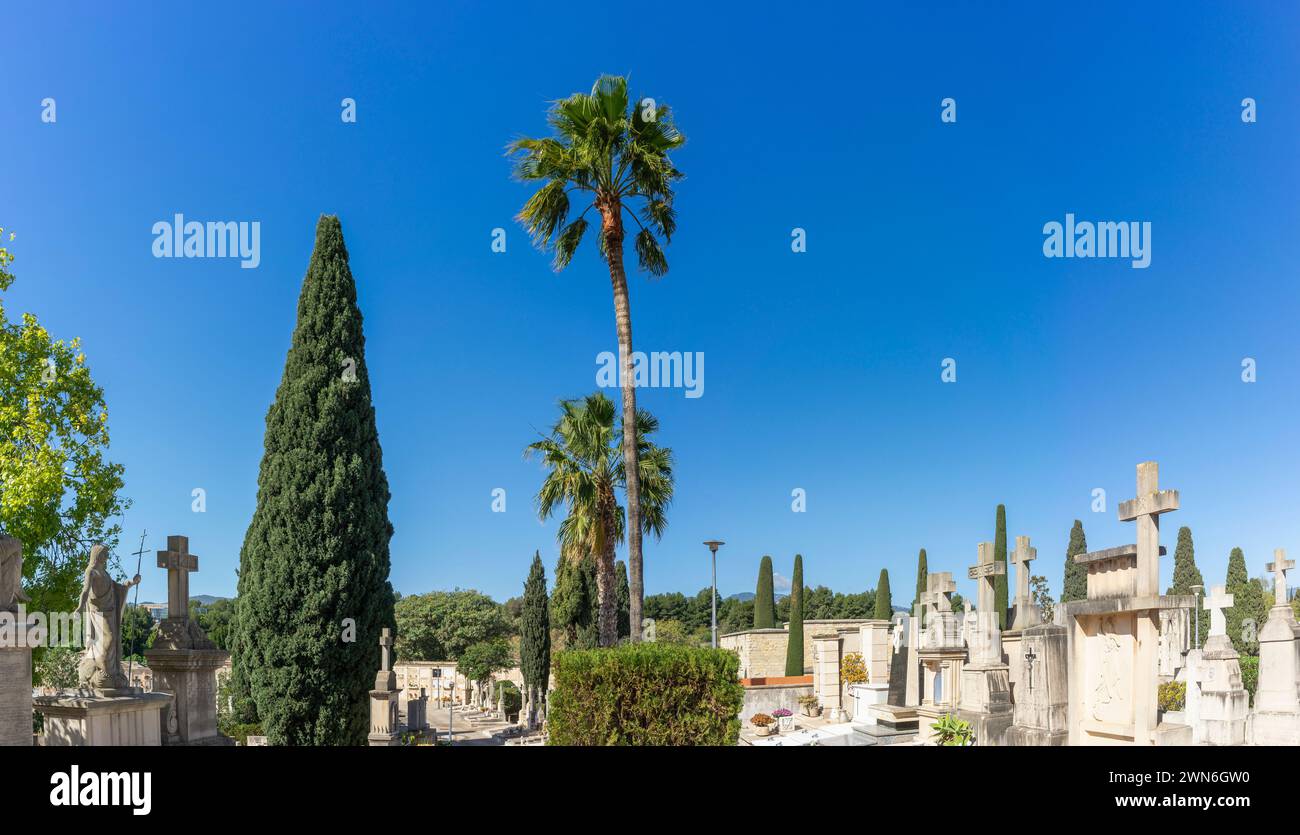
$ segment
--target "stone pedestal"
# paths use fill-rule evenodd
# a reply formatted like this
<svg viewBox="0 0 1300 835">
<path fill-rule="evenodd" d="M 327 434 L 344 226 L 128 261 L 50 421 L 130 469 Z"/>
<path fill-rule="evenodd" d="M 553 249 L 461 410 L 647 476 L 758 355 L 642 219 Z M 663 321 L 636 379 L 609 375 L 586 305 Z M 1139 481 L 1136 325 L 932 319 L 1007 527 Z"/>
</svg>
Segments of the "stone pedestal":
<svg viewBox="0 0 1300 835">
<path fill-rule="evenodd" d="M 998 746 L 1004 744 L 1004 737 L 1013 720 L 1008 667 L 1004 665 L 977 667 L 966 665 L 961 669 L 960 699 L 956 713 L 958 718 L 970 723 L 975 733 L 976 744 L 983 746 Z"/>
<path fill-rule="evenodd" d="M 1199 717 L 1188 717 L 1195 729 L 1199 723 L 1201 731 L 1193 735 L 1212 745 L 1241 745 L 1245 743 L 1248 712 L 1248 695 L 1243 685 L 1238 656 L 1225 634 L 1208 639 L 1196 676 L 1199 686 Z"/>
<path fill-rule="evenodd" d="M 168 744 L 195 745 L 230 745 L 232 741 L 220 735 L 217 729 L 217 671 L 230 656 L 210 642 L 197 624 L 189 620 L 168 618 L 161 623 L 153 647 L 144 653 L 153 675 L 153 691 L 173 695 L 174 721 L 168 722 L 175 732 L 164 741 Z"/>
<path fill-rule="evenodd" d="M 1258 686 L 1255 697 L 1255 710 L 1250 723 L 1250 740 L 1257 745 L 1300 745 L 1300 688 L 1297 683 L 1300 676 L 1300 632 L 1289 604 L 1271 607 L 1268 621 L 1259 634 L 1260 650 Z"/>
<path fill-rule="evenodd" d="M 390 629 L 383 628 L 380 639 L 381 655 L 381 666 L 376 677 L 375 687 L 369 692 L 370 702 L 370 732 L 368 736 L 368 744 L 373 747 L 391 747 L 400 745 L 399 701 L 400 692 L 396 685 L 396 676 L 391 666 L 391 658 L 390 654 L 393 643 Z"/>
<path fill-rule="evenodd" d="M 0 746 L 31 746 L 33 742 L 32 707 L 32 671 L 31 648 L 26 646 L 0 646 Z"/>
<path fill-rule="evenodd" d="M 842 708 L 840 677 L 840 657 L 839 636 L 835 633 L 823 633 L 813 636 L 813 663 L 814 691 L 820 703 L 832 721 L 837 719 Z"/>
<path fill-rule="evenodd" d="M 855 724 L 864 725 L 874 724 L 876 720 L 871 714 L 871 707 L 886 704 L 888 697 L 889 687 L 888 683 L 868 683 L 866 684 L 853 684 L 848 687 L 852 701 L 853 720 Z"/>
<path fill-rule="evenodd" d="M 1068 716 L 1068 631 L 1063 625 L 1043 624 L 1028 628 L 1018 635 L 1011 661 L 1014 688 L 1013 721 L 1004 738 L 1005 744 L 1016 746 L 1061 746 L 1067 744 L 1069 735 Z"/>
<path fill-rule="evenodd" d="M 75 746 L 161 746 L 163 741 L 163 718 L 173 698 L 166 693 L 137 693 L 125 696 L 105 696 L 86 694 L 39 696 L 34 699 L 35 706 L 44 716 L 43 744 L 48 747 Z"/>
</svg>

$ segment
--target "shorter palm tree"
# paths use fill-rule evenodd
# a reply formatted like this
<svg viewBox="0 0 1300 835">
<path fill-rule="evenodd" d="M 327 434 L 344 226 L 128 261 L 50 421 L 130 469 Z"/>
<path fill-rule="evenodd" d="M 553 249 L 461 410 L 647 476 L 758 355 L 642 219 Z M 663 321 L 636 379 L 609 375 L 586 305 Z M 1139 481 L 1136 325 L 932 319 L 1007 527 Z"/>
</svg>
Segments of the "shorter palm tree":
<svg viewBox="0 0 1300 835">
<path fill-rule="evenodd" d="M 548 472 L 536 498 L 539 518 L 548 520 L 561 506 L 567 510 L 557 535 L 562 553 L 576 559 L 591 554 L 597 563 L 598 629 L 600 646 L 611 646 L 617 643 L 617 597 L 615 559 L 616 546 L 624 541 L 626 520 L 617 495 L 626 485 L 621 444 L 623 434 L 614 403 L 601 392 L 583 398 L 560 401 L 561 415 L 548 435 L 525 448 L 525 457 L 539 455 Z M 660 539 L 666 526 L 666 509 L 673 495 L 672 450 L 656 446 L 648 438 L 659 430 L 658 420 L 645 410 L 637 410 L 635 426 L 642 505 L 641 530 Z"/>
</svg>

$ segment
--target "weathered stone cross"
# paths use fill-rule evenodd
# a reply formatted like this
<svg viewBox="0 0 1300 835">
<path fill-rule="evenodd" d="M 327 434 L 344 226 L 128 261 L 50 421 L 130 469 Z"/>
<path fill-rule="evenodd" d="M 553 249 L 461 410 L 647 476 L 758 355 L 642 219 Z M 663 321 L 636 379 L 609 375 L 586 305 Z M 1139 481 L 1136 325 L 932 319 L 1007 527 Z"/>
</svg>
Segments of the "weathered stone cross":
<svg viewBox="0 0 1300 835">
<path fill-rule="evenodd" d="M 1030 546 L 1030 538 L 1026 536 L 1016 536 L 1016 547 L 1011 558 L 1017 569 L 1017 587 L 1016 598 L 1028 600 L 1030 596 L 1029 584 L 1030 580 L 1030 562 L 1036 559 L 1036 548 Z"/>
<path fill-rule="evenodd" d="M 1136 593 L 1140 596 L 1159 595 L 1159 515 L 1179 509 L 1179 494 L 1177 490 L 1158 490 L 1158 464 L 1154 460 L 1137 464 L 1137 496 L 1133 499 L 1120 503 L 1118 510 L 1119 521 L 1137 521 L 1136 566 Z"/>
<path fill-rule="evenodd" d="M 1267 570 L 1274 574 L 1275 592 L 1275 606 L 1286 606 L 1287 586 L 1286 572 L 1295 567 L 1295 561 L 1286 559 L 1285 549 L 1275 549 L 1275 561 L 1267 565 Z"/>
<path fill-rule="evenodd" d="M 393 640 L 391 636 L 391 632 L 389 628 L 383 628 L 379 642 L 381 649 L 381 672 L 389 672 L 391 668 L 390 650 L 393 645 Z"/>
<path fill-rule="evenodd" d="M 1027 665 L 1028 679 L 1028 689 L 1033 690 L 1033 665 L 1037 657 L 1031 644 L 1026 650 L 1024 656 Z"/>
<path fill-rule="evenodd" d="M 1211 612 L 1211 624 L 1209 637 L 1226 636 L 1226 621 L 1223 609 L 1234 606 L 1234 595 L 1227 594 L 1224 586 L 1216 586 L 1211 589 L 1211 593 L 1205 597 L 1203 607 Z"/>
<path fill-rule="evenodd" d="M 978 544 L 978 563 L 968 569 L 968 578 L 977 581 L 977 602 L 976 607 L 979 612 L 991 612 L 995 610 L 996 577 L 1006 575 L 1006 564 L 994 560 L 993 543 L 983 542 Z"/>
<path fill-rule="evenodd" d="M 166 569 L 168 573 L 168 619 L 188 620 L 189 587 L 188 572 L 199 570 L 198 557 L 188 552 L 188 538 L 184 536 L 169 536 L 167 540 L 168 550 L 157 552 L 157 567 Z"/>
<path fill-rule="evenodd" d="M 931 612 L 936 615 L 942 612 L 951 610 L 951 604 L 950 595 L 957 589 L 949 571 L 929 574 L 927 578 L 928 591 L 925 595 L 925 601 L 931 608 Z"/>
</svg>

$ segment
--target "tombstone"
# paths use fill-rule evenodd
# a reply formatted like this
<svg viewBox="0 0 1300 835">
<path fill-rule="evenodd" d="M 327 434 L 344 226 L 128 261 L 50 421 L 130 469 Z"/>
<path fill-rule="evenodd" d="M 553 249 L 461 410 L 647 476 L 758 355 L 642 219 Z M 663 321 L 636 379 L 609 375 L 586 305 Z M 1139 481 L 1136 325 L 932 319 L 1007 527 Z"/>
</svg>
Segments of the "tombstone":
<svg viewBox="0 0 1300 835">
<path fill-rule="evenodd" d="M 424 688 L 420 688 L 418 696 L 408 696 L 406 700 L 406 719 L 405 726 L 408 731 L 419 733 L 426 731 L 429 727 L 428 718 L 428 697 L 427 692 Z"/>
<path fill-rule="evenodd" d="M 1211 612 L 1210 634 L 1195 666 L 1189 669 L 1188 689 L 1197 688 L 1193 710 L 1187 713 L 1187 722 L 1192 728 L 1193 742 L 1215 745 L 1240 745 L 1245 743 L 1249 697 L 1243 685 L 1238 656 L 1226 632 L 1226 620 L 1222 610 L 1233 605 L 1233 595 L 1226 594 L 1223 586 L 1215 586 L 1205 598 L 1203 607 Z"/>
<path fill-rule="evenodd" d="M 246 737 L 245 747 L 269 747 L 268 738 L 265 736 L 257 736 L 251 735 Z"/>
<path fill-rule="evenodd" d="M 199 625 L 189 617 L 189 572 L 199 570 L 198 557 L 188 552 L 188 538 L 184 536 L 169 536 L 167 550 L 157 552 L 157 567 L 166 569 L 168 576 L 168 616 L 159 623 L 152 647 L 144 653 L 153 674 L 153 691 L 172 694 L 177 735 L 169 743 L 185 745 L 228 745 L 232 742 L 217 731 L 217 672 L 229 658 L 229 654 L 216 647 Z"/>
<path fill-rule="evenodd" d="M 951 595 L 956 588 L 950 572 L 929 573 L 924 601 L 928 609 L 928 616 L 921 647 L 918 654 L 923 676 L 920 704 L 917 708 L 919 731 L 923 741 L 929 741 L 933 735 L 930 726 L 944 715 L 955 712 L 960 701 L 963 668 L 967 655 L 956 615 L 951 610 Z"/>
<path fill-rule="evenodd" d="M 1190 744 L 1192 730 L 1185 725 L 1159 724 L 1157 694 L 1159 615 L 1161 610 L 1190 607 L 1196 601 L 1190 596 L 1162 596 L 1159 591 L 1159 556 L 1165 552 L 1159 543 L 1159 516 L 1179 509 L 1179 492 L 1158 489 L 1158 464 L 1148 461 L 1137 465 L 1137 497 L 1118 505 L 1119 520 L 1136 522 L 1138 543 L 1074 556 L 1075 561 L 1087 568 L 1087 599 L 1062 604 L 1060 618 L 1068 626 L 1069 735 L 1070 745 L 1101 745 L 1116 744 L 1165 745 Z"/>
<path fill-rule="evenodd" d="M 1061 746 L 1067 744 L 1069 736 L 1068 715 L 1068 629 L 1058 624 L 1038 624 L 1022 631 L 1012 661 L 1012 668 L 1021 667 L 1013 676 L 1015 682 L 1012 725 L 1006 730 L 1005 743 L 1011 746 Z"/>
<path fill-rule="evenodd" d="M 29 624 L 23 604 L 29 601 L 21 589 L 23 559 L 21 542 L 14 537 L 0 536 L 0 746 L 29 746 L 33 744 L 32 721 L 32 647 L 28 640 Z"/>
<path fill-rule="evenodd" d="M 43 744 L 47 746 L 160 746 L 170 726 L 172 695 L 164 693 L 144 693 L 130 686 L 121 663 L 121 619 L 127 604 L 127 591 L 139 578 L 127 584 L 116 583 L 107 572 L 108 550 L 102 543 L 92 547 L 77 611 L 83 614 L 86 646 L 78 666 L 80 689 L 74 694 L 43 695 L 33 698 L 34 707 L 44 716 Z"/>
<path fill-rule="evenodd" d="M 399 692 L 396 685 L 396 676 L 392 669 L 390 652 L 393 644 L 390 628 L 383 628 L 379 642 L 381 653 L 381 666 L 377 674 L 374 688 L 370 692 L 371 724 L 368 742 L 371 747 L 390 747 L 399 745 L 400 726 L 398 719 L 398 698 Z"/>
<path fill-rule="evenodd" d="M 910 741 L 916 738 L 919 726 L 916 710 L 919 703 L 919 678 L 920 674 L 918 650 L 923 603 L 917 602 L 913 615 L 897 615 L 893 623 L 891 639 L 892 647 L 889 677 L 889 686 L 885 703 L 870 706 L 865 720 L 854 725 L 855 739 L 862 743 L 884 745 Z"/>
<path fill-rule="evenodd" d="M 859 637 L 862 656 L 866 667 L 868 679 L 866 683 L 853 684 L 848 688 L 852 697 L 854 722 L 858 724 L 874 724 L 870 710 L 873 706 L 887 703 L 890 690 L 891 650 L 889 635 L 890 620 L 872 619 L 859 626 Z"/>
<path fill-rule="evenodd" d="M 1005 574 L 1005 565 L 995 560 L 992 543 L 985 542 L 978 545 L 978 563 L 969 569 L 968 576 L 977 581 L 976 628 L 967 663 L 961 667 L 960 694 L 958 717 L 972 725 L 977 744 L 987 746 L 1001 745 L 1007 728 L 1012 724 L 1009 667 L 1003 661 L 1001 638 L 996 603 L 996 578 Z M 1027 546 L 1027 539 L 1022 537 L 1018 545 Z"/>
<path fill-rule="evenodd" d="M 1030 589 L 1031 572 L 1030 563 L 1037 557 L 1036 548 L 1032 547 L 1028 536 L 1017 536 L 1015 549 L 1010 559 L 1016 565 L 1016 577 L 1015 616 L 1012 628 L 1020 632 L 1041 622 L 1041 611 L 1033 601 Z"/>
<path fill-rule="evenodd" d="M 1258 684 L 1255 696 L 1255 708 L 1250 721 L 1250 739 L 1256 745 L 1300 745 L 1300 630 L 1291 607 L 1286 601 L 1287 587 L 1286 572 L 1295 567 L 1295 561 L 1286 559 L 1285 550 L 1276 549 L 1274 562 L 1268 565 L 1268 570 L 1274 574 L 1275 600 L 1264 628 L 1259 633 L 1260 650 Z"/>
</svg>

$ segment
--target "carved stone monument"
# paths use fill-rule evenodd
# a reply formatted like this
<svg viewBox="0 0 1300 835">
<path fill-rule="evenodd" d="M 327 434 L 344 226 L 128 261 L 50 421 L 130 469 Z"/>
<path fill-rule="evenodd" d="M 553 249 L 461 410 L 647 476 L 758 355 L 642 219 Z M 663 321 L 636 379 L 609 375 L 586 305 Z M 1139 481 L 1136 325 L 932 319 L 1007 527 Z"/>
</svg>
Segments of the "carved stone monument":
<svg viewBox="0 0 1300 835">
<path fill-rule="evenodd" d="M 1159 589 L 1159 516 L 1179 509 L 1179 492 L 1158 489 L 1158 464 L 1146 461 L 1137 466 L 1137 498 L 1119 504 L 1119 520 L 1136 522 L 1138 543 L 1074 556 L 1076 562 L 1087 567 L 1087 599 L 1062 604 L 1062 620 L 1069 630 L 1069 737 L 1071 745 L 1137 744 L 1142 745 L 1191 744 L 1191 730 L 1187 725 L 1158 724 L 1157 685 L 1160 610 L 1194 606 L 1192 596 L 1161 596 Z"/>
<path fill-rule="evenodd" d="M 1005 735 L 1005 744 L 1015 746 L 1060 746 L 1068 743 L 1068 629 L 1056 624 L 1039 624 L 1021 631 L 1016 653 L 1012 658 L 1012 667 L 1019 666 L 1013 709 L 1013 723 Z"/>
<path fill-rule="evenodd" d="M 23 559 L 21 542 L 15 538 L 0 535 L 0 746 L 29 746 L 33 745 L 32 724 L 32 648 L 27 640 L 28 626 L 26 614 L 21 605 L 28 601 L 21 588 Z"/>
<path fill-rule="evenodd" d="M 951 594 L 957 589 L 949 571 L 928 574 L 926 591 L 923 600 L 927 607 L 925 628 L 918 656 L 922 667 L 923 675 L 920 705 L 917 710 L 921 739 L 928 740 L 933 736 L 930 726 L 946 714 L 955 713 L 960 702 L 963 669 L 968 652 L 962 642 L 960 624 L 956 614 L 951 611 Z"/>
<path fill-rule="evenodd" d="M 390 652 L 393 644 L 390 628 L 383 628 L 379 642 L 381 650 L 381 667 L 377 674 L 374 690 L 370 691 L 371 725 L 368 741 L 371 747 L 389 747 L 398 745 L 400 732 L 398 696 L 400 692 L 397 687 L 395 674 L 392 669 Z"/>
<path fill-rule="evenodd" d="M 121 625 L 127 602 L 127 590 L 140 582 L 138 576 L 128 583 L 117 583 L 107 571 L 108 551 L 103 544 L 92 547 L 77 611 L 82 615 L 86 646 L 78 668 L 81 689 L 72 695 L 40 696 L 33 699 L 35 706 L 44 716 L 44 745 L 49 746 L 155 746 L 163 744 L 164 722 L 172 697 L 164 693 L 144 693 L 130 686 L 122 669 Z"/>
<path fill-rule="evenodd" d="M 984 542 L 978 545 L 978 563 L 969 569 L 968 576 L 977 581 L 976 627 L 968 661 L 961 669 L 960 695 L 958 717 L 971 724 L 978 745 L 993 746 L 1002 744 L 1005 732 L 1012 722 L 1012 706 L 1010 696 L 1009 669 L 1003 660 L 995 587 L 996 578 L 1005 574 L 1005 565 L 995 560 L 992 543 Z"/>
<path fill-rule="evenodd" d="M 1186 701 L 1192 708 L 1187 714 L 1187 721 L 1192 728 L 1193 742 L 1217 745 L 1240 745 L 1245 743 L 1248 714 L 1248 695 L 1243 684 L 1238 655 L 1227 634 L 1223 609 L 1233 605 L 1233 595 L 1226 594 L 1224 586 L 1216 586 L 1205 599 L 1203 607 L 1211 612 L 1210 634 L 1195 666 L 1189 667 L 1188 689 L 1197 688 L 1196 696 Z"/>
<path fill-rule="evenodd" d="M 1300 745 L 1300 630 L 1291 607 L 1287 601 L 1287 571 L 1295 567 L 1295 561 L 1286 559 L 1285 550 L 1277 549 L 1273 563 L 1268 564 L 1268 570 L 1274 574 L 1275 599 L 1266 624 L 1259 634 L 1260 652 L 1258 685 L 1255 697 L 1255 709 L 1250 721 L 1250 739 L 1256 745 Z"/>
<path fill-rule="evenodd" d="M 919 677 L 920 673 L 918 650 L 923 604 L 918 601 L 912 616 L 896 615 L 892 625 L 889 685 L 885 704 L 877 704 L 868 709 L 869 721 L 855 726 L 855 731 L 869 744 L 888 744 L 908 741 L 916 737 L 919 724 L 916 709 L 919 702 Z"/>
<path fill-rule="evenodd" d="M 169 536 L 167 550 L 157 552 L 157 566 L 168 571 L 168 616 L 158 626 L 153 646 L 144 653 L 153 674 L 154 691 L 173 695 L 172 717 L 168 721 L 175 729 L 173 738 L 165 741 L 186 745 L 229 745 L 232 741 L 220 735 L 217 729 L 217 671 L 229 659 L 229 654 L 217 648 L 198 624 L 189 618 L 189 572 L 198 570 L 198 556 L 189 553 L 187 536 Z"/>
</svg>

